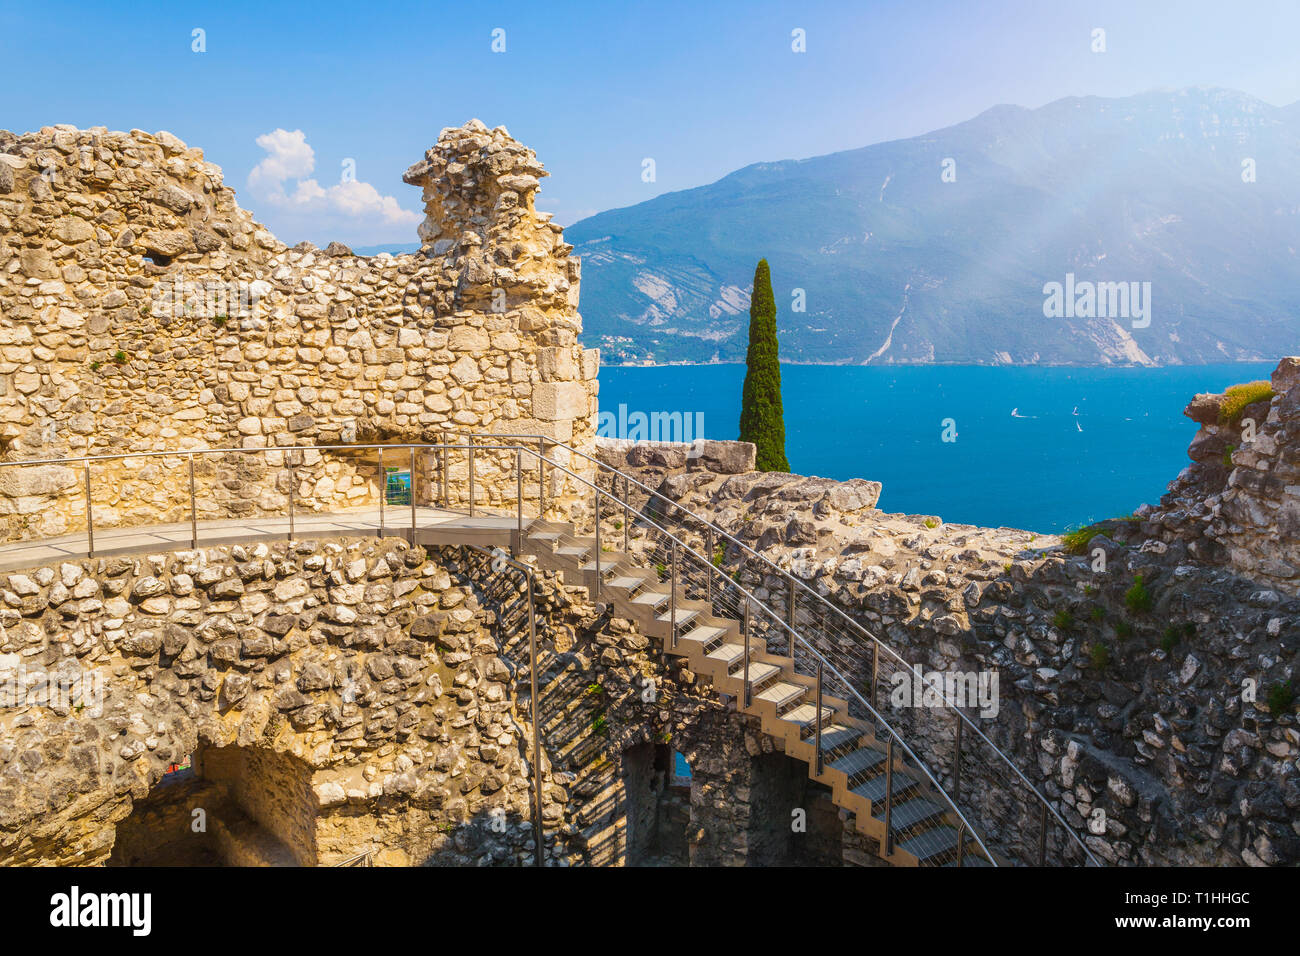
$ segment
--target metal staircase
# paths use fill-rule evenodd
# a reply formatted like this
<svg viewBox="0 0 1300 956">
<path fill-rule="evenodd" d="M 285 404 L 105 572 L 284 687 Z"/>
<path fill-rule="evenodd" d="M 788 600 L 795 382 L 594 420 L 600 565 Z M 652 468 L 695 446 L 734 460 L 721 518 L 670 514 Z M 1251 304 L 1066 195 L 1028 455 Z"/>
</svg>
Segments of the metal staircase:
<svg viewBox="0 0 1300 956">
<path fill-rule="evenodd" d="M 810 778 L 830 788 L 834 803 L 853 815 L 857 829 L 876 842 L 879 855 L 893 864 L 934 866 L 1101 865 L 1079 835 L 992 740 L 937 687 L 937 709 L 891 707 L 881 689 L 904 678 L 921 681 L 920 671 L 817 593 L 714 524 L 580 450 L 549 439 L 520 435 L 457 435 L 453 447 L 510 453 L 517 476 L 516 532 L 511 539 L 517 555 L 530 554 L 542 568 L 559 571 L 661 643 L 665 653 L 683 658 L 741 710 L 759 717 L 763 730 L 782 741 L 788 755 L 807 763 Z M 523 518 L 525 476 L 537 476 L 539 514 L 546 516 L 546 488 L 559 482 L 590 493 L 591 507 L 573 523 Z M 594 481 L 560 462 L 594 471 Z M 927 749 L 918 755 L 904 735 Z"/>
<path fill-rule="evenodd" d="M 765 639 L 754 635 L 750 618 L 759 608 L 743 609 L 739 618 L 719 612 L 722 581 L 709 596 L 697 593 L 699 555 L 679 544 L 669 547 L 677 566 L 648 570 L 632 553 L 602 550 L 592 536 L 576 537 L 572 525 L 536 519 L 525 527 L 521 549 L 546 569 L 564 572 L 568 581 L 585 585 L 596 599 L 637 624 L 645 635 L 659 640 L 666 653 L 686 658 L 692 671 L 705 676 L 742 711 L 760 718 L 763 731 L 783 741 L 786 753 L 808 764 L 810 778 L 830 788 L 834 803 L 853 814 L 859 830 L 877 842 L 882 858 L 899 865 L 986 866 L 996 861 L 961 814 L 920 767 L 911 762 L 889 733 L 882 740 L 879 724 L 852 716 L 847 700 L 826 693 L 826 662 L 811 676 L 799 673 L 791 656 L 771 651 Z"/>
</svg>

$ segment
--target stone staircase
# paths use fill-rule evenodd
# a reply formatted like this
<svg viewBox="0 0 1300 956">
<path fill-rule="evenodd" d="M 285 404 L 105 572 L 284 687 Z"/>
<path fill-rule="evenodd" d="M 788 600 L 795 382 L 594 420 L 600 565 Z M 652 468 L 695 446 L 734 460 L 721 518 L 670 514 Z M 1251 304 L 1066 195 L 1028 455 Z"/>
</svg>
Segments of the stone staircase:
<svg viewBox="0 0 1300 956">
<path fill-rule="evenodd" d="M 875 724 L 850 716 L 848 701 L 823 694 L 819 713 L 817 677 L 796 672 L 793 658 L 769 652 L 766 639 L 749 634 L 747 656 L 742 620 L 719 613 L 715 603 L 690 596 L 680 578 L 674 588 L 663 569 L 646 568 L 635 556 L 603 547 L 598 552 L 594 537 L 579 537 L 571 524 L 537 519 L 524 528 L 520 550 L 535 557 L 542 569 L 564 572 L 567 581 L 588 587 L 594 600 L 611 606 L 616 614 L 635 622 L 646 636 L 659 640 L 666 653 L 686 658 L 692 671 L 711 680 L 716 691 L 733 699 L 738 710 L 759 717 L 763 731 L 784 742 L 786 754 L 807 763 L 810 778 L 830 789 L 835 804 L 854 816 L 857 829 L 877 842 L 880 857 L 895 865 L 956 866 L 994 865 L 934 784 L 887 739 L 879 739 Z"/>
</svg>

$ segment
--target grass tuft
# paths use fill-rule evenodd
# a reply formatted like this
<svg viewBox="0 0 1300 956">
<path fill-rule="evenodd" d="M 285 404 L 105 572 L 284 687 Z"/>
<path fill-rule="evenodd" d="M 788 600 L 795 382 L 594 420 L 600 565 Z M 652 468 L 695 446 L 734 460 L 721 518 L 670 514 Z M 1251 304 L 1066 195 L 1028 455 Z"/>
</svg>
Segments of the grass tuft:
<svg viewBox="0 0 1300 956">
<path fill-rule="evenodd" d="M 1125 595 L 1125 603 L 1129 610 L 1135 612 L 1145 612 L 1150 610 L 1153 604 L 1153 598 L 1150 591 L 1146 588 L 1142 574 L 1135 574 L 1133 585 L 1128 589 Z"/>
<path fill-rule="evenodd" d="M 1275 393 L 1270 382 L 1261 380 L 1232 386 L 1225 391 L 1219 410 L 1219 425 L 1235 425 L 1239 422 L 1246 407 L 1252 404 L 1272 398 Z"/>
<path fill-rule="evenodd" d="M 1267 702 L 1270 713 L 1275 716 L 1291 712 L 1295 705 L 1296 694 L 1291 681 L 1288 680 L 1271 685 L 1267 695 Z"/>
<path fill-rule="evenodd" d="M 1127 522 L 1136 523 L 1142 520 L 1131 514 L 1087 525 L 1083 525 L 1067 530 L 1062 536 L 1063 548 L 1072 555 L 1082 555 L 1086 553 L 1093 538 L 1108 531 L 1113 529 L 1115 522 Z"/>
</svg>

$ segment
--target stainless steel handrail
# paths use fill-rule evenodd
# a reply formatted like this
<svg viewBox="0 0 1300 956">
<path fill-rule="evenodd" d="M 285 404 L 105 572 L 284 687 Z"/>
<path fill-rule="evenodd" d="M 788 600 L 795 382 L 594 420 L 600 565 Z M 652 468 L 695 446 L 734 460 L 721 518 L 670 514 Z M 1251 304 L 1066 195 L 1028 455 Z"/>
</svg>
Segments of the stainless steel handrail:
<svg viewBox="0 0 1300 956">
<path fill-rule="evenodd" d="M 537 458 L 539 465 L 548 464 L 591 488 L 653 526 L 683 547 L 688 547 L 664 528 L 623 500 L 548 457 L 540 450 L 547 445 L 559 447 L 623 478 L 625 491 L 630 483 L 700 523 L 713 534 L 719 535 L 807 593 L 821 605 L 910 670 L 916 669 L 872 633 L 806 585 L 734 536 L 678 503 L 674 502 L 632 477 L 580 450 L 544 435 L 493 433 L 467 433 L 469 441 L 463 444 L 419 442 L 318 445 L 300 445 L 254 448 L 232 447 L 209 447 L 94 455 L 83 455 L 60 458 L 0 461 L 0 468 L 83 463 L 87 472 L 87 494 L 89 498 L 89 464 L 93 462 L 114 461 L 141 458 L 191 458 L 196 455 L 237 454 L 289 454 L 310 451 L 334 451 L 348 453 L 377 449 L 401 449 L 433 451 L 514 451 L 518 459 L 524 451 Z M 729 583 L 738 588 L 781 627 L 842 679 L 855 697 L 872 713 L 913 759 L 958 814 L 966 822 L 952 799 L 939 784 L 924 762 L 917 757 L 897 733 L 871 704 L 861 698 L 853 684 L 823 658 L 817 650 L 776 616 L 775 611 L 723 574 Z M 1101 864 L 1069 825 L 1007 756 L 957 708 L 951 705 L 940 685 L 937 690 L 955 715 L 988 745 L 1037 799 L 1044 812 L 1052 816 L 1094 865 Z M 476 439 L 528 440 L 538 447 L 521 444 L 482 444 Z M 412 518 L 414 522 L 415 477 L 412 473 Z M 701 559 L 706 567 L 717 573 L 710 559 Z M 87 534 L 93 536 L 93 522 L 88 521 Z M 700 558 L 692 549 L 686 548 L 693 556 Z M 976 831 L 967 825 L 978 842 Z M 519 493 L 522 499 L 522 482 Z M 463 434 L 448 430 L 452 434 Z"/>
<path fill-rule="evenodd" d="M 788 633 L 792 641 L 798 641 L 823 666 L 838 677 L 845 687 L 902 748 L 920 770 L 933 785 L 984 852 L 992 865 L 997 866 L 997 859 L 986 847 L 978 833 L 923 761 L 915 754 L 889 722 L 868 702 L 859 694 L 852 681 L 825 659 L 822 654 L 796 631 L 790 627 L 769 607 L 745 588 L 715 567 L 711 561 L 698 554 L 690 546 L 641 512 L 564 466 L 546 458 L 548 463 L 617 504 L 624 507 L 668 538 L 679 555 L 682 550 L 694 558 L 709 572 L 722 577 L 743 596 L 747 605 L 752 604 L 770 616 L 773 622 Z M 675 596 L 677 578 L 674 574 L 670 584 L 670 593 Z M 597 538 L 594 547 L 598 550 L 601 544 Z M 743 638 L 748 645 L 748 634 Z"/>
<path fill-rule="evenodd" d="M 918 672 L 918 666 L 909 662 L 883 641 L 837 606 L 830 602 L 792 574 L 783 570 L 769 559 L 720 527 L 677 502 L 673 501 L 631 476 L 583 451 L 558 440 L 541 435 L 493 433 L 461 433 L 472 439 L 486 437 L 525 440 L 555 445 L 583 458 L 623 479 L 625 490 L 629 482 L 646 492 L 653 499 L 659 499 L 705 527 L 769 568 L 771 572 L 786 579 L 852 629 L 913 673 Z M 1101 866 L 1100 862 L 1069 824 L 1007 755 L 950 700 L 945 687 L 930 682 L 921 670 L 921 681 L 937 692 L 952 713 L 993 751 L 1064 830 L 1093 865 Z"/>
</svg>

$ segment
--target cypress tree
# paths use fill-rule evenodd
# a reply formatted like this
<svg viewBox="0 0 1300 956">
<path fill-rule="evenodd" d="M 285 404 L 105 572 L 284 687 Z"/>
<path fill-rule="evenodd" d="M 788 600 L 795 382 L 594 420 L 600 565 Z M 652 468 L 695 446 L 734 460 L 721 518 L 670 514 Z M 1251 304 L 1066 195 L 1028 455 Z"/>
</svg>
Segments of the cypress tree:
<svg viewBox="0 0 1300 956">
<path fill-rule="evenodd" d="M 740 440 L 754 443 L 756 447 L 756 468 L 761 471 L 790 472 L 786 456 L 775 306 L 768 263 L 764 258 L 756 267 L 751 298 L 749 337 L 740 422 Z"/>
</svg>

